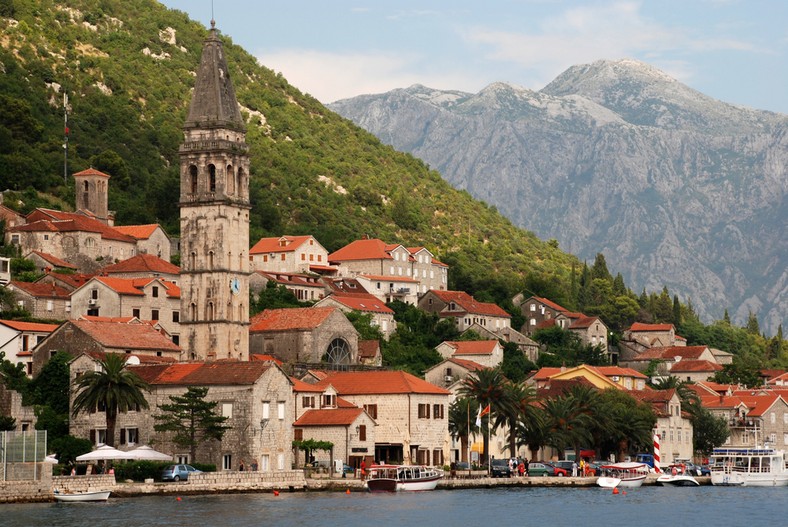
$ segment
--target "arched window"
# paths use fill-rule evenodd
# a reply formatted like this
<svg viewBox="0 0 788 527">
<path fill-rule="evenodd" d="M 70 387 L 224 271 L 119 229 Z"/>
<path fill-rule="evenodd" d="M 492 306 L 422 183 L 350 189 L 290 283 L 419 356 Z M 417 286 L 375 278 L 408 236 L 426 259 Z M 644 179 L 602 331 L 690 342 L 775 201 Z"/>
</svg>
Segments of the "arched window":
<svg viewBox="0 0 788 527">
<path fill-rule="evenodd" d="M 226 194 L 231 195 L 235 192 L 234 176 L 233 165 L 227 165 L 226 170 Z"/>
<path fill-rule="evenodd" d="M 245 182 L 244 180 L 245 176 L 243 168 L 239 167 L 237 171 L 236 178 L 236 185 L 238 196 L 242 196 L 243 192 L 242 191 L 245 187 Z"/>
<path fill-rule="evenodd" d="M 216 169 L 215 165 L 211 164 L 208 166 L 209 170 L 209 186 L 210 192 L 215 192 L 216 190 Z"/>
<path fill-rule="evenodd" d="M 214 319 L 214 307 L 213 302 L 209 302 L 207 305 L 206 310 L 206 320 L 210 320 L 209 321 Z"/>
<path fill-rule="evenodd" d="M 213 269 L 214 265 L 214 252 L 212 251 L 211 250 L 208 254 L 208 269 L 211 270 Z"/>
<path fill-rule="evenodd" d="M 350 361 L 350 352 L 348 343 L 343 338 L 337 338 L 332 340 L 328 347 L 325 358 L 326 362 L 334 364 L 348 364 Z"/>
<path fill-rule="evenodd" d="M 190 270 L 195 270 L 196 266 L 196 252 L 191 252 L 189 256 L 190 266 Z"/>
<path fill-rule="evenodd" d="M 197 192 L 198 184 L 198 168 L 194 165 L 190 165 L 189 171 L 191 194 L 195 194 Z"/>
<path fill-rule="evenodd" d="M 196 314 L 197 310 L 196 305 L 195 303 L 191 303 L 189 307 L 189 313 L 190 321 L 195 321 L 196 319 Z"/>
</svg>

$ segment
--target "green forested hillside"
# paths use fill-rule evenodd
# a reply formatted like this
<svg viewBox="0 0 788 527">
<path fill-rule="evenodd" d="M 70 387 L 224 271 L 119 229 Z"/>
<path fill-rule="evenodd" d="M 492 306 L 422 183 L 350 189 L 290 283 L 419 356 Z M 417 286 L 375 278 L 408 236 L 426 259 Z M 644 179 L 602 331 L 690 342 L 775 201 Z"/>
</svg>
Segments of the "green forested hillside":
<svg viewBox="0 0 788 527">
<path fill-rule="evenodd" d="M 172 235 L 178 230 L 178 144 L 206 29 L 179 12 L 169 10 L 151 0 L 81 0 L 65 2 L 22 0 L 0 0 L 2 35 L 0 90 L 0 188 L 20 191 L 23 211 L 42 204 L 29 188 L 73 204 L 73 180 L 63 181 L 63 91 L 69 98 L 69 174 L 91 166 L 111 174 L 110 208 L 117 211 L 117 224 L 160 221 Z M 381 144 L 376 138 L 324 108 L 319 102 L 297 90 L 223 36 L 237 96 L 248 120 L 248 136 L 252 158 L 252 240 L 266 235 L 313 233 L 330 251 L 364 234 L 410 245 L 424 245 L 456 268 L 466 290 L 497 289 L 500 297 L 520 289 L 520 277 L 529 272 L 566 284 L 575 258 L 513 226 L 492 208 L 451 187 L 420 161 Z"/>
<path fill-rule="evenodd" d="M 364 235 L 413 246 L 425 246 L 451 267 L 449 286 L 512 309 L 510 298 L 519 291 L 546 296 L 570 309 L 601 315 L 616 331 L 635 320 L 676 323 L 681 333 L 682 318 L 697 322 L 690 305 L 672 307 L 667 290 L 638 297 L 628 290 L 620 276 L 613 277 L 601 261 L 590 269 L 560 250 L 555 240 L 545 242 L 511 224 L 493 208 L 448 185 L 440 175 L 412 156 L 399 153 L 297 90 L 224 36 L 225 48 L 236 91 L 247 125 L 247 139 L 251 152 L 251 241 L 263 236 L 312 233 L 330 251 Z M 63 95 L 69 96 L 68 175 L 91 166 L 110 174 L 110 204 L 119 225 L 160 222 L 171 235 L 178 235 L 178 145 L 206 29 L 180 12 L 168 10 L 153 0 L 0 0 L 0 190 L 11 189 L 5 195 L 5 205 L 26 212 L 37 206 L 74 207 L 73 179 L 64 177 L 63 160 L 64 128 Z M 781 334 L 770 354 L 757 329 L 735 346 L 764 360 L 785 361 Z M 690 344 L 709 336 L 702 324 L 686 330 Z"/>
</svg>

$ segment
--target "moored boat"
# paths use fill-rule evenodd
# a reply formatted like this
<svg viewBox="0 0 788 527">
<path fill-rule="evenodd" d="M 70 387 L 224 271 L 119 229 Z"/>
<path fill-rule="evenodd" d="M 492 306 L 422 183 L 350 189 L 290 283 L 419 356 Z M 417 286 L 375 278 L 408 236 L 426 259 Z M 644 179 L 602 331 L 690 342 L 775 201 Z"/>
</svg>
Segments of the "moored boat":
<svg viewBox="0 0 788 527">
<path fill-rule="evenodd" d="M 418 465 L 373 465 L 370 469 L 366 485 L 370 492 L 418 491 L 435 489 L 438 483 L 443 478 L 443 471 L 434 468 Z"/>
<path fill-rule="evenodd" d="M 71 493 L 67 492 L 62 492 L 56 489 L 54 493 L 54 496 L 57 501 L 64 502 L 81 502 L 106 501 L 109 497 L 111 491 L 91 491 Z"/>
<path fill-rule="evenodd" d="M 713 450 L 710 460 L 711 481 L 713 485 L 732 486 L 788 486 L 788 471 L 784 452 L 768 448 L 719 448 Z"/>
<path fill-rule="evenodd" d="M 597 483 L 600 487 L 609 488 L 624 487 L 631 488 L 640 487 L 645 480 L 649 472 L 649 466 L 643 463 L 629 462 L 622 462 L 600 466 L 603 474 L 597 479 Z"/>
<path fill-rule="evenodd" d="M 700 486 L 697 480 L 689 474 L 685 465 L 683 464 L 672 464 L 667 468 L 665 472 L 657 478 L 657 483 L 664 486 Z"/>
</svg>

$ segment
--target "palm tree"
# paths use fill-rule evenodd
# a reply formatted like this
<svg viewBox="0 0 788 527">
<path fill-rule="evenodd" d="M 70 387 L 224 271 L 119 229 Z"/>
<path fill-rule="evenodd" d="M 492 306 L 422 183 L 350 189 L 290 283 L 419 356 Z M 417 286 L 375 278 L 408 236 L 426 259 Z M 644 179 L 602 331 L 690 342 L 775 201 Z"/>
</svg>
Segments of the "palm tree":
<svg viewBox="0 0 788 527">
<path fill-rule="evenodd" d="M 105 409 L 107 430 L 106 444 L 114 447 L 116 418 L 119 412 L 125 412 L 135 407 L 150 408 L 143 392 L 150 390 L 149 385 L 142 380 L 136 373 L 125 369 L 125 356 L 109 352 L 100 363 L 100 371 L 88 371 L 78 377 L 76 381 L 76 389 L 77 395 L 74 401 L 72 412 L 74 417 L 83 412 L 87 413 L 103 407 Z"/>
<path fill-rule="evenodd" d="M 460 390 L 460 395 L 475 399 L 482 409 L 490 405 L 490 414 L 485 416 L 485 423 L 489 423 L 490 419 L 503 413 L 507 402 L 507 391 L 505 386 L 508 382 L 499 367 L 479 369 L 465 379 Z M 484 462 L 489 457 L 489 434 L 482 434 L 484 445 Z"/>
<path fill-rule="evenodd" d="M 527 418 L 527 413 L 532 411 L 532 403 L 536 400 L 535 392 L 535 388 L 527 385 L 508 382 L 504 386 L 506 394 L 495 424 L 495 428 L 502 426 L 507 426 L 509 431 L 509 451 L 511 457 L 515 457 L 517 450 L 517 434 L 518 422 Z"/>
<path fill-rule="evenodd" d="M 461 445 L 461 461 L 471 462 L 468 458 L 468 448 L 469 434 L 475 434 L 479 432 L 479 428 L 475 425 L 475 417 L 478 411 L 478 402 L 472 398 L 462 397 L 457 399 L 450 405 L 448 415 L 449 427 L 449 431 L 452 436 L 460 439 Z"/>
<path fill-rule="evenodd" d="M 535 461 L 539 450 L 549 443 L 549 435 L 548 420 L 544 410 L 540 407 L 536 406 L 531 408 L 517 424 L 517 430 L 518 446 L 526 446 L 530 452 L 530 459 Z"/>
<path fill-rule="evenodd" d="M 596 421 L 593 417 L 598 414 L 599 393 L 596 387 L 585 384 L 575 384 L 568 389 L 567 395 L 573 399 L 575 403 L 577 412 L 585 417 L 586 432 L 583 440 L 580 435 L 575 437 L 574 449 L 576 462 L 580 462 L 581 440 L 589 441 L 593 438 Z"/>
<path fill-rule="evenodd" d="M 588 440 L 590 436 L 588 426 L 589 416 L 582 411 L 577 400 L 567 394 L 562 396 L 549 399 L 543 404 L 547 420 L 548 439 L 547 444 L 555 448 L 562 455 L 568 446 L 573 446 Z"/>
</svg>

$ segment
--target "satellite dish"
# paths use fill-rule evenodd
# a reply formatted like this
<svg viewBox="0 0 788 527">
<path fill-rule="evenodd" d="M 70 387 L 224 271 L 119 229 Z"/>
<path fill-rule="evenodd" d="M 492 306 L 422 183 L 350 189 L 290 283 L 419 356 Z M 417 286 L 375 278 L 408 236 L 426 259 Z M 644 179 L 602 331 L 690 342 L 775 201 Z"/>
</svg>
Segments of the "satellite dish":
<svg viewBox="0 0 788 527">
<path fill-rule="evenodd" d="M 136 356 L 132 355 L 128 357 L 126 361 L 126 365 L 140 365 L 140 359 Z"/>
</svg>

